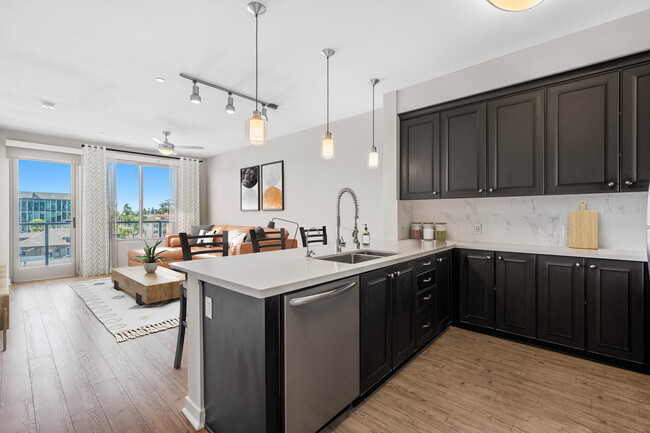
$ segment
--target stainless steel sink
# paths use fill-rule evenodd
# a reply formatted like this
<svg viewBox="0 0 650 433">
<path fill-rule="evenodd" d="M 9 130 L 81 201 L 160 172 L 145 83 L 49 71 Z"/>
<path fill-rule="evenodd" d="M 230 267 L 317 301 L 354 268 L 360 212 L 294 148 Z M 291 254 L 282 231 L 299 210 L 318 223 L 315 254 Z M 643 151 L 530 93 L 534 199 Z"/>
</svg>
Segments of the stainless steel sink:
<svg viewBox="0 0 650 433">
<path fill-rule="evenodd" d="M 328 261 L 339 262 L 337 263 L 355 264 L 375 260 L 384 257 L 386 257 L 399 254 L 395 252 L 372 250 L 361 250 L 345 253 L 341 253 L 333 255 L 320 257 L 314 257 L 314 259 Z"/>
</svg>

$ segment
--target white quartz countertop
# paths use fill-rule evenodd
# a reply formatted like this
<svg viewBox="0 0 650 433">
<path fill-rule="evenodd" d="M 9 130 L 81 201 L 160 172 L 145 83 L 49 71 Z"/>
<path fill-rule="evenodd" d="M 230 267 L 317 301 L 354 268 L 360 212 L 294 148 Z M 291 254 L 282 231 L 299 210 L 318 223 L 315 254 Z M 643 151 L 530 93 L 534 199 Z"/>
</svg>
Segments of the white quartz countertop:
<svg viewBox="0 0 650 433">
<path fill-rule="evenodd" d="M 261 299 L 348 277 L 405 261 L 456 248 L 551 255 L 634 261 L 647 261 L 646 252 L 620 251 L 602 249 L 598 250 L 581 250 L 568 248 L 468 242 L 445 242 L 412 240 L 392 241 L 373 241 L 368 249 L 394 252 L 398 254 L 358 264 L 347 264 L 321 260 L 316 258 L 336 253 L 334 245 L 312 247 L 316 254 L 313 258 L 305 258 L 305 248 L 197 260 L 186 262 L 177 262 L 169 265 L 174 269 L 188 273 L 193 278 L 220 286 L 246 295 Z M 354 251 L 349 246 L 343 252 Z"/>
</svg>

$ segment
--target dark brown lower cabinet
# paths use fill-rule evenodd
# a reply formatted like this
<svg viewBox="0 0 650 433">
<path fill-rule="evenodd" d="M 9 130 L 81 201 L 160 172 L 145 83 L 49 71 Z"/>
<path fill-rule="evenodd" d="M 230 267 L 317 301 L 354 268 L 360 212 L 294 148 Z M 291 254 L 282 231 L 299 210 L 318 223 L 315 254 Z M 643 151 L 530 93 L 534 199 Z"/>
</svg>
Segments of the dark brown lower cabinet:
<svg viewBox="0 0 650 433">
<path fill-rule="evenodd" d="M 555 343 L 570 347 L 581 349 L 585 349 L 585 288 L 584 259 L 580 258 L 555 256 L 537 256 L 537 311 L 538 339 L 544 341 Z"/>
<path fill-rule="evenodd" d="M 588 351 L 636 362 L 643 362 L 644 356 L 644 324 L 643 269 L 644 263 L 607 260 L 588 259 L 587 264 L 587 347 Z"/>
<path fill-rule="evenodd" d="M 415 262 L 412 261 L 362 274 L 360 278 L 360 333 L 361 393 L 365 392 L 416 351 L 416 300 L 417 290 L 416 283 Z"/>
<path fill-rule="evenodd" d="M 437 322 L 436 330 L 437 332 L 442 330 L 451 323 L 451 293 L 452 277 L 451 273 L 452 269 L 452 254 L 450 250 L 439 254 L 436 256 L 437 278 L 436 320 Z"/>
<path fill-rule="evenodd" d="M 495 305 L 496 309 L 495 320 L 495 328 L 507 332 L 524 336 L 536 337 L 536 308 L 535 255 L 498 252 L 496 263 L 496 278 Z"/>
<path fill-rule="evenodd" d="M 459 255 L 460 279 L 460 321 L 490 328 L 494 328 L 495 320 L 494 299 L 494 252 L 477 250 L 460 250 Z"/>
</svg>

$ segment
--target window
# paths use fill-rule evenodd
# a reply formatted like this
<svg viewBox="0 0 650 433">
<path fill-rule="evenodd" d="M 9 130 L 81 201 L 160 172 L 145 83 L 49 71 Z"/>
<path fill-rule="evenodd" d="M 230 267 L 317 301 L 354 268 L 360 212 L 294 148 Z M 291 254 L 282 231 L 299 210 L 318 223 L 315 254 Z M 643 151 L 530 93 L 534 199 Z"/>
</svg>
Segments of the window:
<svg viewBox="0 0 650 433">
<path fill-rule="evenodd" d="M 170 180 L 170 171 L 169 167 L 121 163 L 116 163 L 117 201 L 117 229 L 116 236 L 120 239 L 146 239 L 164 237 L 167 232 L 170 217 L 169 212 L 170 193 L 169 188 Z"/>
</svg>

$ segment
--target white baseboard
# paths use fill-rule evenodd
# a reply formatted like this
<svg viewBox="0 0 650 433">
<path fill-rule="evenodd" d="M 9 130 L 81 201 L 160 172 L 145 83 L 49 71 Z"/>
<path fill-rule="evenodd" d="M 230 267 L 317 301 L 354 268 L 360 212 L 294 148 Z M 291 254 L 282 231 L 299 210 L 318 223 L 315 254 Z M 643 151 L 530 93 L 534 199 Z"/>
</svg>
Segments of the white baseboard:
<svg viewBox="0 0 650 433">
<path fill-rule="evenodd" d="M 185 406 L 182 410 L 182 412 L 196 430 L 198 431 L 204 428 L 205 422 L 205 411 L 199 408 L 194 402 L 189 399 L 189 396 L 186 396 L 185 401 Z"/>
</svg>

